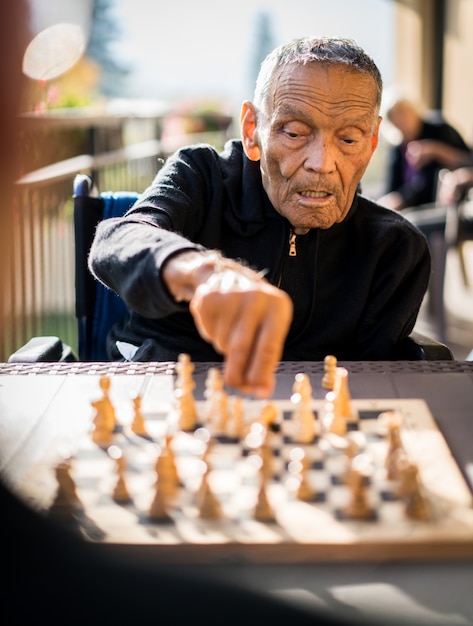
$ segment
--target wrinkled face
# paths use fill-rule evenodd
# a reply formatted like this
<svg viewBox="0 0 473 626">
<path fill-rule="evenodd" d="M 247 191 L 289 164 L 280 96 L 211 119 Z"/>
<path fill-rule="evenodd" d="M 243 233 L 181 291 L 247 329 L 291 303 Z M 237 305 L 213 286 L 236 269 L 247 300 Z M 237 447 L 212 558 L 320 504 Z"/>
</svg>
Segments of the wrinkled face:
<svg viewBox="0 0 473 626">
<path fill-rule="evenodd" d="M 380 119 L 376 102 L 376 87 L 374 79 L 368 74 L 353 71 L 343 66 L 310 63 L 306 65 L 292 64 L 284 66 L 275 80 L 272 91 L 264 105 L 263 110 L 257 110 L 253 103 L 247 102 L 243 104 L 241 120 L 242 138 L 246 153 L 251 160 L 260 160 L 263 185 L 275 209 L 289 220 L 297 234 L 302 234 L 313 228 L 328 228 L 344 219 L 350 208 L 358 185 L 371 159 L 377 144 Z"/>
</svg>

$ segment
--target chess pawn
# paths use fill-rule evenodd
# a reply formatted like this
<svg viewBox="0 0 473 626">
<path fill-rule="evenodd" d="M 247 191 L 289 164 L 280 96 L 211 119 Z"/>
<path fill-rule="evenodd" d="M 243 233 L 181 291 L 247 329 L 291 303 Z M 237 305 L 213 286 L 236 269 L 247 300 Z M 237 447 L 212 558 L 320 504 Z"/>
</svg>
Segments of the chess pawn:
<svg viewBox="0 0 473 626">
<path fill-rule="evenodd" d="M 398 461 L 398 470 L 399 484 L 398 495 L 405 500 L 405 513 L 408 518 L 415 520 L 427 520 L 430 516 L 430 512 L 427 500 L 422 492 L 421 484 L 419 478 L 419 471 L 417 465 L 406 458 L 408 457 L 404 457 Z"/>
<path fill-rule="evenodd" d="M 344 451 L 346 458 L 346 462 L 345 483 L 349 482 L 350 477 L 350 473 L 355 461 L 356 456 L 360 454 L 360 446 L 356 441 L 351 438 L 347 437 Z"/>
<path fill-rule="evenodd" d="M 212 367 L 208 369 L 207 376 L 205 382 L 205 387 L 204 396 L 210 404 L 215 392 L 224 391 L 224 383 L 223 376 L 220 370 L 216 367 Z"/>
<path fill-rule="evenodd" d="M 337 397 L 334 391 L 329 391 L 326 395 L 324 407 L 323 420 L 324 427 L 328 432 L 342 437 L 346 435 L 347 431 L 347 421 L 340 408 L 340 404 L 337 400 Z"/>
<path fill-rule="evenodd" d="M 270 402 L 265 405 L 256 423 L 262 427 L 261 433 L 263 440 L 263 444 L 267 450 L 275 451 L 281 461 L 279 453 L 281 442 L 283 438 L 281 424 L 278 418 L 279 417 L 277 407 L 275 403 Z M 271 457 L 268 463 L 273 466 L 274 452 L 271 452 Z"/>
<path fill-rule="evenodd" d="M 144 437 L 149 437 L 145 424 L 145 421 L 141 411 L 141 397 L 138 395 L 133 398 L 133 408 L 134 406 L 133 418 L 131 426 L 131 429 L 136 435 Z"/>
<path fill-rule="evenodd" d="M 110 431 L 114 431 L 117 425 L 117 421 L 115 411 L 109 395 L 110 391 L 111 383 L 111 378 L 105 375 L 100 377 L 99 381 L 99 385 L 103 393 L 101 401 L 100 410 L 102 414 L 103 419 L 107 421 L 107 425 Z"/>
<path fill-rule="evenodd" d="M 199 516 L 204 519 L 218 519 L 222 517 L 222 512 L 220 504 L 210 487 L 208 480 L 208 475 L 206 472 L 203 477 L 201 487 L 199 491 L 200 495 Z"/>
<path fill-rule="evenodd" d="M 305 455 L 300 459 L 301 466 L 300 477 L 300 481 L 299 486 L 296 493 L 298 499 L 308 502 L 313 500 L 315 496 L 315 491 L 310 482 L 308 476 L 309 461 Z"/>
<path fill-rule="evenodd" d="M 351 490 L 351 499 L 345 510 L 345 515 L 351 519 L 368 519 L 372 514 L 372 510 L 369 504 L 367 496 L 367 491 L 365 483 L 365 473 L 356 468 L 352 464 L 347 478 L 347 482 Z"/>
<path fill-rule="evenodd" d="M 299 442 L 304 443 L 311 443 L 316 433 L 316 417 L 311 408 L 312 396 L 312 389 L 309 378 L 306 374 L 298 373 L 295 378 L 291 400 L 295 407 L 292 414 L 292 418 L 294 425 L 294 439 Z"/>
<path fill-rule="evenodd" d="M 264 441 L 260 449 L 261 465 L 260 472 L 263 479 L 265 483 L 269 481 L 273 473 L 273 452 L 268 442 L 269 438 L 267 430 L 264 436 Z"/>
<path fill-rule="evenodd" d="M 215 432 L 221 434 L 225 434 L 228 429 L 228 424 L 230 420 L 229 401 L 228 395 L 224 390 L 218 393 L 215 404 L 217 411 L 212 417 Z"/>
<path fill-rule="evenodd" d="M 99 384 L 102 391 L 102 397 L 96 400 L 91 403 L 95 411 L 93 421 L 92 440 L 99 445 L 107 445 L 112 441 L 114 431 L 117 425 L 117 422 L 114 408 L 109 396 L 109 391 L 111 383 L 111 379 L 107 376 L 101 376 L 99 380 Z"/>
<path fill-rule="evenodd" d="M 228 411 L 228 398 L 224 388 L 224 382 L 222 374 L 217 367 L 209 368 L 205 384 L 204 396 L 206 400 L 206 420 L 210 427 L 213 431 L 225 429 L 229 418 Z"/>
<path fill-rule="evenodd" d="M 167 440 L 166 446 L 162 449 L 161 454 L 158 455 L 155 466 L 156 475 L 155 490 L 155 494 L 148 513 L 150 519 L 157 522 L 166 522 L 173 521 L 169 513 L 169 508 L 176 494 L 178 487 L 178 479 L 173 457 L 170 452 L 169 440 Z"/>
<path fill-rule="evenodd" d="M 335 395 L 335 402 L 337 405 L 337 411 L 347 420 L 356 420 L 357 415 L 352 406 L 351 397 L 348 384 L 348 370 L 343 367 L 336 367 L 334 385 L 333 391 Z"/>
<path fill-rule="evenodd" d="M 115 457 L 116 464 L 117 480 L 115 485 L 112 497 L 118 503 L 127 503 L 133 501 L 128 490 L 125 479 L 125 461 L 124 457 L 121 453 Z"/>
<path fill-rule="evenodd" d="M 183 353 L 179 355 L 176 367 L 177 376 L 174 393 L 178 403 L 179 429 L 186 431 L 191 431 L 195 429 L 198 419 L 196 406 L 193 392 L 195 388 L 195 383 L 193 379 L 194 365 L 191 361 L 188 354 Z"/>
<path fill-rule="evenodd" d="M 219 502 L 212 490 L 209 481 L 209 476 L 211 469 L 210 461 L 211 443 L 207 449 L 204 460 L 205 466 L 205 470 L 202 478 L 202 482 L 196 496 L 199 510 L 199 517 L 206 519 L 218 519 L 222 517 L 223 513 Z"/>
<path fill-rule="evenodd" d="M 228 431 L 229 435 L 235 437 L 239 439 L 244 436 L 245 426 L 246 426 L 244 418 L 243 406 L 243 402 L 242 397 L 238 396 L 233 399 L 231 415 Z"/>
<path fill-rule="evenodd" d="M 272 424 L 276 423 L 278 414 L 276 405 L 271 402 L 265 404 L 259 416 L 258 421 L 262 423 L 265 428 L 269 428 Z"/>
<path fill-rule="evenodd" d="M 148 517 L 152 520 L 156 522 L 170 522 L 172 519 L 168 511 L 168 499 L 166 495 L 161 487 L 159 477 L 155 485 L 155 494 L 148 513 Z"/>
<path fill-rule="evenodd" d="M 324 375 L 322 379 L 322 387 L 328 391 L 332 391 L 334 387 L 335 379 L 335 370 L 337 366 L 337 360 L 335 356 L 331 355 L 327 355 L 324 360 Z"/>
<path fill-rule="evenodd" d="M 295 376 L 293 385 L 292 389 L 293 393 L 293 396 L 298 396 L 300 400 L 304 403 L 310 401 L 312 398 L 312 389 L 311 385 L 310 380 L 307 374 L 299 372 Z"/>
<path fill-rule="evenodd" d="M 260 483 L 259 488 L 256 506 L 254 512 L 254 518 L 260 521 L 267 522 L 275 520 L 275 516 L 267 496 L 267 486 L 272 474 L 272 452 L 269 446 L 264 442 L 260 449 L 261 465 L 259 471 L 259 479 Z"/>
<path fill-rule="evenodd" d="M 402 420 L 399 414 L 394 411 L 390 411 L 381 414 L 379 417 L 380 420 L 386 423 L 388 430 L 388 447 L 385 460 L 385 467 L 387 471 L 387 478 L 390 480 L 396 480 L 398 472 L 399 459 L 406 455 L 402 444 L 400 427 L 401 427 Z"/>
<path fill-rule="evenodd" d="M 160 453 L 157 458 L 155 466 L 155 470 L 158 480 L 161 484 L 161 490 L 166 496 L 169 501 L 176 496 L 180 483 L 179 475 L 171 445 L 172 441 L 172 435 L 166 435 L 165 442 Z"/>
<path fill-rule="evenodd" d="M 271 507 L 267 496 L 266 487 L 262 480 L 258 494 L 257 503 L 254 512 L 254 518 L 259 521 L 266 522 L 270 522 L 275 521 L 275 515 L 273 510 Z"/>
<path fill-rule="evenodd" d="M 195 388 L 195 384 L 193 380 L 193 375 L 195 367 L 191 360 L 189 354 L 184 353 L 179 354 L 175 369 L 176 373 L 176 380 L 175 387 L 180 388 L 185 386 L 192 390 Z"/>
<path fill-rule="evenodd" d="M 107 447 L 113 440 L 113 431 L 110 431 L 108 427 L 104 423 L 100 422 L 100 417 L 94 424 L 91 436 L 92 441 L 98 445 L 102 447 Z"/>
<path fill-rule="evenodd" d="M 207 420 L 211 429 L 215 432 L 222 433 L 226 432 L 228 423 L 230 416 L 228 405 L 228 394 L 226 393 L 222 374 L 219 369 L 215 367 L 211 367 L 207 375 L 206 384 L 204 395 L 207 400 Z"/>
<path fill-rule="evenodd" d="M 399 480 L 402 463 L 406 461 L 408 458 L 406 451 L 402 448 L 397 448 L 392 451 L 386 458 L 385 466 L 386 468 L 386 478 L 390 481 L 397 481 Z"/>
</svg>

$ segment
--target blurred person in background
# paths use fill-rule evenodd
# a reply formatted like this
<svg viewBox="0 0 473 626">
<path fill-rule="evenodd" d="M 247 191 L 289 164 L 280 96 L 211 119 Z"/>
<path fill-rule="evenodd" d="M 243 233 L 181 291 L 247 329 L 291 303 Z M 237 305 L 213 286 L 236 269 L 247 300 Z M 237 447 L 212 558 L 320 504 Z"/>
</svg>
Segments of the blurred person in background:
<svg viewBox="0 0 473 626">
<path fill-rule="evenodd" d="M 452 167 L 472 159 L 470 149 L 459 132 L 442 118 L 441 113 L 435 112 L 422 114 L 419 108 L 414 103 L 403 96 L 398 95 L 387 102 L 385 113 L 387 121 L 395 127 L 400 135 L 401 141 L 391 147 L 388 158 L 386 193 L 377 201 L 383 206 L 398 211 L 408 208 L 414 210 L 422 205 L 433 203 L 436 199 L 438 176 L 441 167 Z"/>
</svg>

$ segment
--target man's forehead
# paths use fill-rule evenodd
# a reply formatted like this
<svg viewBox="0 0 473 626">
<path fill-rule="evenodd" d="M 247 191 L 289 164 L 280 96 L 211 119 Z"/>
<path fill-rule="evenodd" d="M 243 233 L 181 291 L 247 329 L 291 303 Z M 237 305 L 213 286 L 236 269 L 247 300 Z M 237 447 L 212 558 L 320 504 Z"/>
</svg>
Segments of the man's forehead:
<svg viewBox="0 0 473 626">
<path fill-rule="evenodd" d="M 360 106 L 375 109 L 377 102 L 377 90 L 374 78 L 369 74 L 341 64 L 313 62 L 307 64 L 297 63 L 290 63 L 278 68 L 275 73 L 268 105 L 279 108 L 286 99 L 297 101 L 299 99 L 316 100 L 336 106 L 345 106 L 349 103 L 358 102 Z"/>
</svg>

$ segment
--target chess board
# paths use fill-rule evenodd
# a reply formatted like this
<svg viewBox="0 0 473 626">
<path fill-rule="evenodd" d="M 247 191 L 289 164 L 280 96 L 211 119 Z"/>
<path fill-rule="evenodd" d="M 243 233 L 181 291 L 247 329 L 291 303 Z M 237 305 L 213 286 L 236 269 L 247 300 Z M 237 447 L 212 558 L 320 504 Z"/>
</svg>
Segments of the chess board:
<svg viewBox="0 0 473 626">
<path fill-rule="evenodd" d="M 95 444 L 90 437 L 93 410 L 82 416 L 83 430 L 73 446 L 69 443 L 70 473 L 79 499 L 73 515 L 63 520 L 90 541 L 107 543 L 170 563 L 203 562 L 294 562 L 460 558 L 473 556 L 473 497 L 428 407 L 422 399 L 352 399 L 357 418 L 348 423 L 348 436 L 357 443 L 365 477 L 364 493 L 370 510 L 364 519 L 354 519 L 346 514 L 352 493 L 347 481 L 347 457 L 342 437 L 329 435 L 321 429 L 311 443 L 302 443 L 294 436 L 292 418 L 294 406 L 290 399 L 270 401 L 278 415 L 265 440 L 270 449 L 269 474 L 264 485 L 270 514 L 266 520 L 255 516 L 261 485 L 261 449 L 256 430 L 253 438 L 213 434 L 208 452 L 209 433 L 204 422 L 188 433 L 179 429 L 179 418 L 166 377 L 168 395 L 144 395 L 147 400 L 142 407 L 148 436 L 139 436 L 131 431 L 132 409 L 126 394 L 115 395 L 119 424 L 112 443 L 105 448 Z M 402 416 L 402 438 L 405 449 L 418 467 L 422 490 L 429 512 L 427 520 L 409 519 L 395 481 L 387 480 L 385 462 L 388 444 L 385 424 L 380 416 L 394 410 Z M 56 449 L 35 464 L 19 485 L 23 496 L 46 515 L 51 515 L 58 483 L 53 467 L 65 450 Z M 149 514 L 156 490 L 156 461 L 163 452 L 167 432 L 172 434 L 171 446 L 179 477 L 179 486 L 168 508 L 169 517 L 166 521 L 152 519 Z M 198 498 L 206 469 L 209 487 L 221 514 L 213 520 L 202 516 Z M 124 479 L 131 499 L 119 503 L 112 498 L 118 475 L 113 450 L 125 459 Z M 268 401 L 243 399 L 243 413 L 247 425 L 257 424 Z M 309 461 L 304 475 L 312 494 L 305 500 L 298 498 L 297 489 L 300 482 L 301 457 Z M 320 425 L 324 414 L 324 398 L 314 398 L 310 404 Z M 208 408 L 205 399 L 196 400 L 197 414 L 203 416 Z M 153 376 L 134 387 L 142 391 L 153 382 Z M 88 385 L 89 400 L 98 395 L 98 387 L 93 394 Z"/>
</svg>

